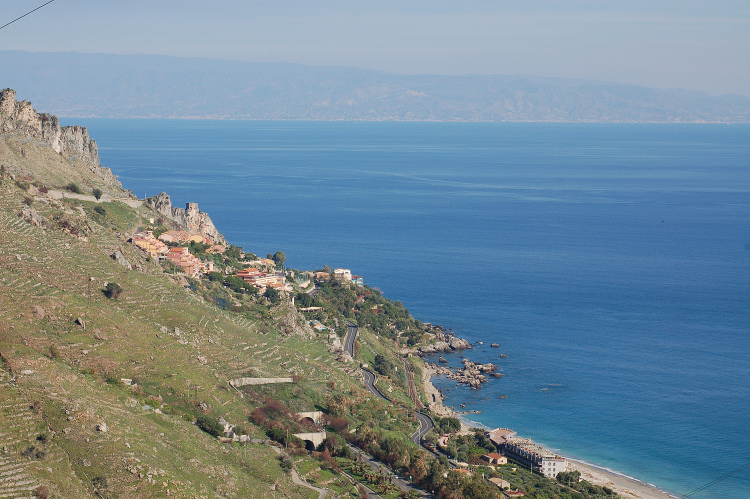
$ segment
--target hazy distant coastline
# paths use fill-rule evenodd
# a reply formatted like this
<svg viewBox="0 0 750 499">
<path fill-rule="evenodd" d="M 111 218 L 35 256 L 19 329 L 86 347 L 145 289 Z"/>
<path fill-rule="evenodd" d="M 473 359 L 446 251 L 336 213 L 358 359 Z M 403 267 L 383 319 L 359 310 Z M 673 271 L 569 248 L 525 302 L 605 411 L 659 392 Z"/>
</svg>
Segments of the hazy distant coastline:
<svg viewBox="0 0 750 499">
<path fill-rule="evenodd" d="M 256 63 L 150 55 L 126 55 L 0 51 L 0 66 L 7 84 L 18 91 L 20 98 L 30 100 L 37 106 L 63 117 L 133 118 L 359 121 L 570 122 L 645 123 L 740 123 L 750 121 L 750 97 L 735 95 L 711 96 L 702 92 L 674 89 L 657 89 L 625 84 L 527 76 L 477 75 L 454 76 L 434 75 L 400 75 L 356 68 L 309 66 L 283 63 Z"/>
</svg>

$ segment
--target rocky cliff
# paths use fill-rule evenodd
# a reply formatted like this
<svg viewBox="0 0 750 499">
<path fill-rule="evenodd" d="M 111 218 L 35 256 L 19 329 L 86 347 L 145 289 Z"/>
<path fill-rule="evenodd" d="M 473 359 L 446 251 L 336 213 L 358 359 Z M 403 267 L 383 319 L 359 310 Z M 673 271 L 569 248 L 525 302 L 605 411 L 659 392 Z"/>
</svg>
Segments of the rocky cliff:
<svg viewBox="0 0 750 499">
<path fill-rule="evenodd" d="M 8 88 L 0 91 L 0 134 L 5 136 L 14 135 L 48 144 L 54 151 L 62 155 L 72 162 L 76 161 L 84 164 L 106 184 L 121 188 L 122 186 L 110 169 L 101 166 L 98 154 L 98 149 L 95 141 L 90 139 L 86 128 L 79 126 L 61 127 L 57 117 L 46 113 L 37 113 L 33 108 L 31 102 L 24 100 L 20 102 L 16 100 L 16 92 Z"/>
<path fill-rule="evenodd" d="M 172 206 L 171 198 L 165 191 L 155 196 L 147 198 L 144 201 L 158 213 L 176 222 L 184 229 L 192 233 L 210 237 L 217 244 L 226 244 L 225 238 L 216 228 L 207 213 L 200 212 L 197 203 L 187 203 L 186 208 L 184 209 Z"/>
</svg>

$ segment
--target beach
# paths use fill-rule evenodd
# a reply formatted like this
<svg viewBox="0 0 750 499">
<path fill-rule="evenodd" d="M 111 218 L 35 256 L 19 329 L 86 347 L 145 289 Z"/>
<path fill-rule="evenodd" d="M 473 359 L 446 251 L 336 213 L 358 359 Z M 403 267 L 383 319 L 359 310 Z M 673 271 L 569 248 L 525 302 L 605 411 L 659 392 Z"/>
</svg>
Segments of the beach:
<svg viewBox="0 0 750 499">
<path fill-rule="evenodd" d="M 612 489 L 625 499 L 675 499 L 676 496 L 671 495 L 651 485 L 629 477 L 573 459 L 567 458 L 567 471 L 579 471 L 582 478 L 594 484 Z M 437 388 L 432 384 L 431 379 L 435 372 L 431 367 L 426 364 L 422 372 L 424 389 L 430 402 L 429 409 L 432 414 L 443 417 L 449 416 L 458 418 L 461 423 L 461 431 L 465 432 L 471 427 L 462 416 L 443 404 L 443 397 Z"/>
<path fill-rule="evenodd" d="M 629 477 L 622 475 L 569 458 L 567 460 L 567 467 L 568 471 L 579 471 L 582 478 L 597 485 L 608 487 L 616 492 L 622 497 L 628 499 L 674 499 L 678 496 L 671 495 L 653 486 Z"/>
</svg>

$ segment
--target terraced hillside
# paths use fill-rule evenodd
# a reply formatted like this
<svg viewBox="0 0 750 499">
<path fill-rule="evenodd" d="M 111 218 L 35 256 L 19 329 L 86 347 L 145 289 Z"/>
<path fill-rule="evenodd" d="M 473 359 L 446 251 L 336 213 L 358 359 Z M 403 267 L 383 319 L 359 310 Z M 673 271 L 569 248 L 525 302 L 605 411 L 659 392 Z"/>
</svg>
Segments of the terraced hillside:
<svg viewBox="0 0 750 499">
<path fill-rule="evenodd" d="M 451 472 L 444 455 L 439 460 L 409 439 L 421 427 L 413 410 L 425 404 L 425 395 L 412 379 L 421 379 L 421 360 L 403 355 L 436 340 L 437 334 L 374 289 L 327 281 L 313 281 L 308 273 L 287 269 L 301 313 L 287 294 L 266 294 L 233 285 L 232 277 L 216 272 L 190 279 L 127 241 L 139 230 L 163 231 L 185 227 L 125 192 L 108 169 L 102 168 L 85 130 L 59 131 L 54 117 L 36 114 L 27 102 L 10 104 L 5 90 L 0 101 L 0 498 L 31 497 L 223 497 L 360 498 L 363 483 L 390 499 L 402 494 L 421 495 L 385 470 L 385 464 L 441 497 L 499 498 L 499 490 L 480 477 L 495 472 L 487 468 L 471 477 Z M 381 400 L 364 389 L 361 364 L 367 363 L 378 373 L 377 385 L 389 400 Z M 241 248 L 232 248 L 216 262 L 222 270 L 244 266 Z M 359 332 L 350 348 L 355 360 L 341 349 L 341 338 L 354 320 Z M 478 433 L 464 446 L 474 454 L 487 452 L 488 441 Z M 365 466 L 352 444 L 380 460 Z M 323 414 L 318 422 L 299 412 Z M 259 379 L 273 379 L 274 383 L 258 384 Z M 310 320 L 323 329 L 310 328 Z M 519 474 L 518 486 L 527 480 Z M 314 297 L 304 291 L 317 289 Z"/>
<path fill-rule="evenodd" d="M 340 362 L 330 350 L 327 336 L 292 331 L 284 327 L 297 313 L 286 299 L 276 306 L 259 306 L 258 311 L 233 312 L 221 309 L 195 292 L 196 282 L 179 275 L 168 275 L 159 263 L 126 241 L 134 229 L 152 222 L 155 215 L 147 206 L 134 206 L 128 193 L 97 177 L 88 166 L 59 154 L 42 141 L 29 141 L 11 131 L 0 138 L 0 390 L 0 497 L 81 497 L 97 495 L 105 497 L 316 497 L 314 490 L 295 484 L 261 429 L 247 419 L 265 398 L 284 398 L 291 411 L 318 410 L 333 392 L 367 398 L 352 365 Z M 243 445 L 220 442 L 194 424 L 199 416 L 220 417 L 243 428 L 252 440 Z M 295 377 L 289 386 L 241 391 L 230 386 L 228 380 L 239 377 Z M 72 178 L 85 196 L 56 199 L 53 192 L 63 191 Z M 124 290 L 117 299 L 108 299 L 102 291 L 108 283 L 116 283 Z M 111 202 L 98 202 L 84 194 L 97 188 L 106 189 Z M 118 250 L 135 270 L 129 270 L 111 257 Z"/>
</svg>

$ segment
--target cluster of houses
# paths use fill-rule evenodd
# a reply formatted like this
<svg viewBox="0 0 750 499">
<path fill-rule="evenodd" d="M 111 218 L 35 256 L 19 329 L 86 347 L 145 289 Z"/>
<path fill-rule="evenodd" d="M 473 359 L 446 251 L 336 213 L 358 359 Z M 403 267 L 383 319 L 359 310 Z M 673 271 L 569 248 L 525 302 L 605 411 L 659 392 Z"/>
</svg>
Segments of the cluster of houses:
<svg viewBox="0 0 750 499">
<path fill-rule="evenodd" d="M 198 235 L 193 235 L 184 231 L 168 231 L 156 238 L 151 231 L 138 232 L 131 238 L 131 242 L 139 247 L 151 257 L 170 261 L 187 275 L 193 277 L 197 277 L 204 273 L 214 271 L 213 261 L 203 262 L 194 255 L 190 253 L 187 247 L 171 247 L 166 243 L 184 243 L 193 241 L 201 243 L 212 244 L 211 239 Z M 211 245 L 206 252 L 211 253 L 223 253 L 227 249 L 222 245 Z"/>
</svg>

